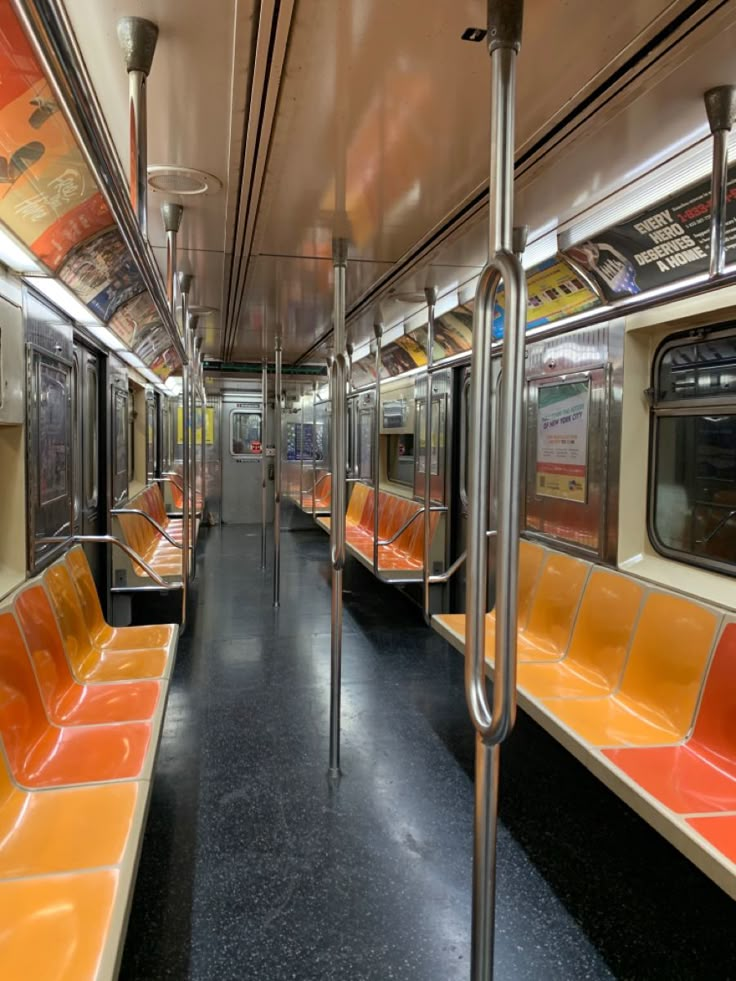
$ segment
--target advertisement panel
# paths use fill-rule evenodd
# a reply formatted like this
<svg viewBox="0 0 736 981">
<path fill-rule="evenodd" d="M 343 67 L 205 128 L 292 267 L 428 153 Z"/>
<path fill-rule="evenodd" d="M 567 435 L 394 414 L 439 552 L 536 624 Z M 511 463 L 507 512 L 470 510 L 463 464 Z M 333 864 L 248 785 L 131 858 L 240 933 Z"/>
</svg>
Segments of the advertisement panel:
<svg viewBox="0 0 736 981">
<path fill-rule="evenodd" d="M 567 382 L 540 386 L 538 393 L 536 468 L 536 494 L 540 497 L 558 498 L 583 503 L 587 500 L 587 456 L 590 383 L 587 379 L 583 381 Z"/>
</svg>

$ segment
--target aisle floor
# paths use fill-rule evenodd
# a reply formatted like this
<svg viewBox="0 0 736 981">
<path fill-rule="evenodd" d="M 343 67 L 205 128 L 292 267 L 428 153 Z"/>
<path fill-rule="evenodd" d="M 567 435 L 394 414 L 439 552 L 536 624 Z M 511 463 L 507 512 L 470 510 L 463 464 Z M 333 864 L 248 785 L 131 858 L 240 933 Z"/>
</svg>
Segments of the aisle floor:
<svg viewBox="0 0 736 981">
<path fill-rule="evenodd" d="M 330 589 L 327 537 L 318 530 L 287 532 L 282 537 L 282 606 L 273 610 L 271 571 L 260 572 L 260 530 L 247 526 L 230 526 L 203 532 L 188 630 L 180 641 L 121 973 L 123 981 L 193 978 L 197 981 L 466 981 L 469 975 L 473 736 L 464 702 L 461 658 L 425 625 L 417 607 L 352 561 L 346 572 L 341 780 L 336 784 L 327 778 L 330 638 Z M 529 720 L 522 716 L 503 754 L 496 977 L 540 981 L 617 978 L 715 981 L 736 977 L 734 904 Z"/>
</svg>

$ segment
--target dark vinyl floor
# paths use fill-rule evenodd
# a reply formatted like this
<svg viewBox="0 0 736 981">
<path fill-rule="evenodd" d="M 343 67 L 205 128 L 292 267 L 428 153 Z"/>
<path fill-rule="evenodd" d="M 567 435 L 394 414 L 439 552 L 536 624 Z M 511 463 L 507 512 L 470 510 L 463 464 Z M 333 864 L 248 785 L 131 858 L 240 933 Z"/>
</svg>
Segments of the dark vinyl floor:
<svg viewBox="0 0 736 981">
<path fill-rule="evenodd" d="M 453 981 L 468 978 L 471 854 L 473 737 L 464 702 L 461 657 L 424 625 L 419 609 L 353 562 L 346 571 L 342 760 L 344 775 L 337 786 L 327 779 L 330 621 L 330 596 L 327 537 L 317 529 L 283 534 L 281 610 L 271 609 L 271 577 L 260 572 L 260 532 L 245 525 L 204 531 L 189 627 L 182 640 L 172 685 L 121 973 L 122 980 L 282 981 Z M 648 979 L 736 979 L 736 906 L 532 722 L 522 715 L 503 752 L 496 979 Z"/>
</svg>

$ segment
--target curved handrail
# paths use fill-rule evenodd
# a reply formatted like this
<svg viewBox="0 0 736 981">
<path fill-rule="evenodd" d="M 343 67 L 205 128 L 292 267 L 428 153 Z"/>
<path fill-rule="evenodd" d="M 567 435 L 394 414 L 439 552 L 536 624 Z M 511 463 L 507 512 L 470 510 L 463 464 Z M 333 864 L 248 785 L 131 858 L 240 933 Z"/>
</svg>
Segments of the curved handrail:
<svg viewBox="0 0 736 981">
<path fill-rule="evenodd" d="M 113 515 L 122 515 L 126 514 L 139 516 L 144 518 L 168 541 L 177 548 L 182 549 L 184 544 L 175 541 L 165 529 L 150 515 L 146 511 L 136 508 L 114 508 L 109 512 Z"/>
<path fill-rule="evenodd" d="M 465 678 L 466 699 L 473 724 L 486 746 L 502 742 L 514 726 L 516 707 L 516 657 L 519 500 L 513 489 L 517 487 L 521 463 L 521 407 L 526 319 L 526 283 L 524 270 L 518 256 L 501 249 L 489 262 L 481 275 L 476 293 L 473 322 L 472 391 L 468 534 L 468 597 Z M 491 369 L 492 324 L 497 290 L 503 281 L 505 289 L 506 343 L 504 347 L 504 376 L 507 380 L 502 392 L 501 423 L 505 435 L 499 454 L 495 656 L 495 676 L 492 705 L 489 701 L 485 680 L 484 635 L 487 577 L 487 519 L 489 504 L 490 463 L 488 454 L 480 451 L 489 444 L 492 402 Z"/>
<path fill-rule="evenodd" d="M 419 517 L 425 513 L 425 507 L 422 506 L 410 516 L 394 534 L 391 538 L 384 540 L 379 540 L 376 546 L 381 547 L 389 545 L 396 541 L 413 522 Z M 434 506 L 429 508 L 429 512 L 447 512 L 446 506 Z"/>
<path fill-rule="evenodd" d="M 182 582 L 169 582 L 161 578 L 140 555 L 133 550 L 130 546 L 111 535 L 75 535 L 66 537 L 54 537 L 38 539 L 38 543 L 47 544 L 65 542 L 72 542 L 76 544 L 91 543 L 113 544 L 120 548 L 129 558 L 141 566 L 149 577 L 163 590 L 174 590 L 182 587 Z"/>
</svg>

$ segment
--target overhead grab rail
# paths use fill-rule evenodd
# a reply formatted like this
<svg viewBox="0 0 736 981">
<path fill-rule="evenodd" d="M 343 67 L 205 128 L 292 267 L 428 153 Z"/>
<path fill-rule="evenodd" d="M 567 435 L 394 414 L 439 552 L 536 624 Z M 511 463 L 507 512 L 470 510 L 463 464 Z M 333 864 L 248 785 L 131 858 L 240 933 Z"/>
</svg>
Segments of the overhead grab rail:
<svg viewBox="0 0 736 981">
<path fill-rule="evenodd" d="M 174 546 L 179 549 L 183 548 L 183 544 L 174 540 L 166 530 L 150 515 L 142 509 L 134 508 L 113 508 L 110 512 L 113 516 L 124 515 L 133 515 L 145 518 L 155 529 L 161 535 Z"/>
<path fill-rule="evenodd" d="M 128 182 L 62 0 L 12 0 L 13 7 L 72 130 L 81 152 L 97 180 L 125 243 L 139 271 L 170 341 L 181 364 L 186 364 L 188 360 L 183 341 L 169 304 L 161 274 L 149 243 L 143 233 L 127 192 Z"/>
<path fill-rule="evenodd" d="M 524 363 L 526 316 L 526 280 L 521 261 L 512 250 L 514 146 L 515 69 L 522 36 L 523 0 L 488 0 L 488 33 L 492 80 L 491 107 L 489 261 L 478 282 L 474 309 L 470 422 L 468 546 L 466 588 L 467 634 L 465 657 L 465 684 L 467 705 L 476 731 L 473 888 L 471 943 L 471 981 L 489 981 L 493 976 L 497 823 L 500 744 L 513 728 L 516 710 L 516 629 Z M 502 365 L 504 379 L 498 449 L 498 494 L 495 659 L 495 680 L 491 702 L 488 696 L 485 677 L 484 633 L 487 587 L 487 530 L 490 502 L 490 452 L 492 407 L 498 395 L 493 392 L 491 364 L 494 304 L 500 284 L 505 286 L 505 337 Z"/>
<path fill-rule="evenodd" d="M 39 544 L 65 543 L 70 542 L 76 544 L 92 543 L 111 544 L 121 549 L 132 561 L 141 566 L 146 573 L 157 585 L 160 589 L 169 591 L 182 588 L 182 582 L 170 582 L 161 578 L 141 556 L 128 545 L 111 535 L 74 535 L 66 537 L 53 537 L 38 539 Z"/>
</svg>

